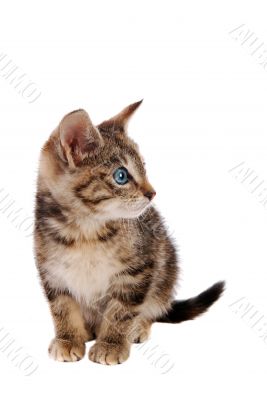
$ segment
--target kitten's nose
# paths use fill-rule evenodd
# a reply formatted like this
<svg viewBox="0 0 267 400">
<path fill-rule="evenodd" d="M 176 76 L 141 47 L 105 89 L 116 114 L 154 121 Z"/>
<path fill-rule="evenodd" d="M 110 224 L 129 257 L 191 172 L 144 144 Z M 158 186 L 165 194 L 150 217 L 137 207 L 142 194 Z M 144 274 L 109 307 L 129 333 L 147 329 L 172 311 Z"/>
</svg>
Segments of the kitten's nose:
<svg viewBox="0 0 267 400">
<path fill-rule="evenodd" d="M 144 196 L 148 198 L 150 201 L 155 197 L 156 193 L 155 191 L 148 191 L 144 193 Z"/>
</svg>

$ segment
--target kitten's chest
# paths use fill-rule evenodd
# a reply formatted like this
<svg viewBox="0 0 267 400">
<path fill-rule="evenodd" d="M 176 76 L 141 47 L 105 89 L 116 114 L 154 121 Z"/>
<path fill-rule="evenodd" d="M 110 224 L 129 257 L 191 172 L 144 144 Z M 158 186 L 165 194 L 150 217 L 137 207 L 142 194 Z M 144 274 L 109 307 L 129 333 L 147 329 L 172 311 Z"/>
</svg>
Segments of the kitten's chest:
<svg viewBox="0 0 267 400">
<path fill-rule="evenodd" d="M 116 254 L 115 249 L 106 249 L 101 246 L 82 246 L 76 249 L 57 249 L 56 252 L 47 264 L 46 268 L 50 285 L 55 288 L 68 289 L 73 296 L 80 302 L 88 304 L 106 294 L 113 276 L 123 268 Z"/>
</svg>

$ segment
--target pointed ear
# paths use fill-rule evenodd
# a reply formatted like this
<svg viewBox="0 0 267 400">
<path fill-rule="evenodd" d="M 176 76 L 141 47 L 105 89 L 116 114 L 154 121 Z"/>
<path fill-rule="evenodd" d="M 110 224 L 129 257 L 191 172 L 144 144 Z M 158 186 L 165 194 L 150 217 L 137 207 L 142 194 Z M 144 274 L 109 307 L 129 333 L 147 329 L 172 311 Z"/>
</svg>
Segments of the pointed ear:
<svg viewBox="0 0 267 400">
<path fill-rule="evenodd" d="M 105 121 L 98 125 L 98 128 L 102 129 L 108 132 L 110 132 L 118 130 L 126 133 L 128 123 L 131 117 L 139 106 L 140 106 L 143 101 L 143 100 L 137 102 L 130 105 L 122 110 L 121 112 L 110 119 Z"/>
<path fill-rule="evenodd" d="M 62 120 L 59 126 L 59 131 L 60 141 L 63 149 L 64 155 L 70 166 L 73 167 L 77 166 L 84 158 L 94 152 L 102 143 L 102 139 L 100 134 L 98 130 L 92 123 L 86 111 L 81 109 L 72 112 L 66 115 Z"/>
</svg>

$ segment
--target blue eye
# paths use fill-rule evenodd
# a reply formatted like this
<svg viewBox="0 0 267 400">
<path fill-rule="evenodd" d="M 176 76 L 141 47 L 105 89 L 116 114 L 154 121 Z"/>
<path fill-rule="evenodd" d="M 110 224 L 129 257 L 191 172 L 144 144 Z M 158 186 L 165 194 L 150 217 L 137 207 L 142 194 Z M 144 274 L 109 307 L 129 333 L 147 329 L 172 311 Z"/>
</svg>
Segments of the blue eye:
<svg viewBox="0 0 267 400">
<path fill-rule="evenodd" d="M 120 167 L 114 172 L 113 177 L 117 184 L 122 185 L 126 184 L 129 180 L 129 177 L 127 169 L 123 167 Z"/>
</svg>

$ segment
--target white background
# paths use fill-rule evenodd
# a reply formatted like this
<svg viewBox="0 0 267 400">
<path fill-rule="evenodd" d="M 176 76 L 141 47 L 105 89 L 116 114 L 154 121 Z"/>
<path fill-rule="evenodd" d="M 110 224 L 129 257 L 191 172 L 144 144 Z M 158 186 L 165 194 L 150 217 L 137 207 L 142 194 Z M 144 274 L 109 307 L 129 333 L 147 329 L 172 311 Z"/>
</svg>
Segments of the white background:
<svg viewBox="0 0 267 400">
<path fill-rule="evenodd" d="M 0 154 L 0 224 L 1 246 L 0 295 L 0 340 L 4 329 L 23 351 L 31 356 L 40 367 L 29 376 L 25 376 L 26 362 L 19 367 L 8 352 L 0 349 L 1 397 L 11 399 L 21 396 L 28 398 L 99 398 L 120 399 L 153 398 L 206 399 L 245 398 L 266 399 L 267 311 L 266 272 L 267 261 L 266 246 L 267 205 L 261 202 L 264 195 L 246 180 L 242 183 L 247 168 L 254 172 L 255 182 L 263 182 L 261 188 L 267 187 L 266 148 L 266 114 L 267 68 L 260 64 L 267 55 L 251 54 L 256 45 L 244 43 L 231 31 L 243 24 L 263 44 L 262 51 L 267 48 L 266 1 L 169 1 L 162 2 L 90 1 L 60 2 L 12 1 L 2 3 L 0 17 L 0 54 L 5 53 L 41 90 L 41 96 L 31 105 L 7 80 L 0 76 L 1 137 Z M 143 98 L 144 102 L 129 125 L 130 134 L 139 144 L 146 161 L 150 180 L 157 190 L 156 203 L 165 217 L 171 233 L 179 244 L 182 273 L 177 298 L 191 297 L 219 279 L 227 280 L 227 290 L 223 298 L 204 316 L 194 321 L 176 325 L 155 324 L 146 352 L 134 345 L 129 361 L 121 365 L 110 367 L 91 363 L 86 356 L 80 363 L 56 363 L 48 358 L 47 348 L 54 331 L 48 308 L 39 284 L 33 258 L 32 241 L 25 223 L 18 227 L 9 214 L 12 207 L 29 217 L 27 223 L 32 220 L 35 185 L 40 147 L 65 113 L 81 107 L 86 109 L 96 124 L 113 115 L 126 105 Z M 4 201 L 14 201 L 9 212 L 4 210 Z M 162 365 L 167 361 L 173 366 L 167 374 Z M 243 170 L 228 171 L 243 162 Z M 150 350 L 156 346 L 155 355 Z"/>
</svg>

